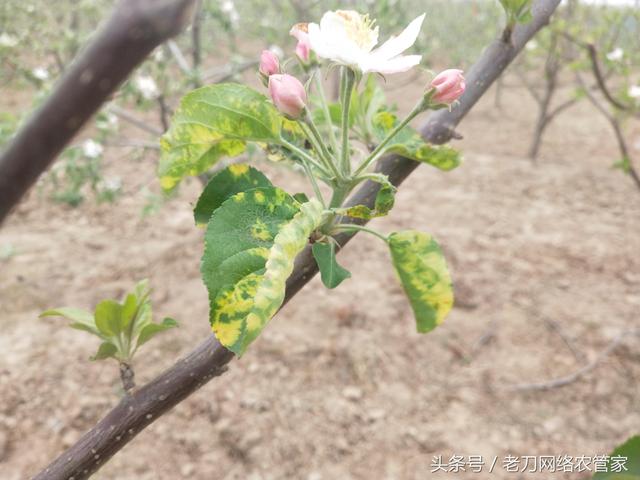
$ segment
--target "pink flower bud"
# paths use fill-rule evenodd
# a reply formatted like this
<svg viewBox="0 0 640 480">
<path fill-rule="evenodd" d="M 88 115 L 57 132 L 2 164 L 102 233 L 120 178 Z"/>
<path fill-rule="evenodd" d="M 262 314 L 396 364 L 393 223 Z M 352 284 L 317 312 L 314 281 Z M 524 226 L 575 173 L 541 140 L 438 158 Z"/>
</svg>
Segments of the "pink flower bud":
<svg viewBox="0 0 640 480">
<path fill-rule="evenodd" d="M 448 69 L 438 74 L 431 83 L 431 87 L 436 91 L 431 98 L 433 103 L 446 104 L 450 104 L 460 98 L 464 92 L 466 87 L 463 71 L 458 69 Z"/>
<path fill-rule="evenodd" d="M 294 25 L 290 31 L 290 35 L 294 36 L 298 41 L 295 51 L 296 55 L 304 62 L 308 62 L 310 56 L 311 46 L 309 37 L 308 32 L 308 24 L 304 23 L 299 23 Z"/>
<path fill-rule="evenodd" d="M 307 95 L 304 87 L 298 79 L 288 74 L 276 74 L 269 77 L 268 89 L 275 106 L 283 113 L 287 116 L 293 119 L 299 118 L 304 110 L 307 99 Z"/>
<path fill-rule="evenodd" d="M 273 52 L 269 50 L 265 50 L 261 52 L 260 64 L 259 69 L 260 73 L 267 77 L 279 73 L 280 69 L 279 61 L 277 56 Z"/>
</svg>

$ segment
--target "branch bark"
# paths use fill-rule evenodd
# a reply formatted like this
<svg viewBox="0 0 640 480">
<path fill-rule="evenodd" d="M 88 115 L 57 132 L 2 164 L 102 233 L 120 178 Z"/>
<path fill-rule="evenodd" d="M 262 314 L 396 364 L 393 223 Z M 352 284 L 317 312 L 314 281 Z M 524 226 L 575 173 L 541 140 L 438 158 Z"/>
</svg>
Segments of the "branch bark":
<svg viewBox="0 0 640 480">
<path fill-rule="evenodd" d="M 72 138 L 118 87 L 155 47 L 176 34 L 188 23 L 195 0 L 121 0 L 111 17 L 92 43 L 79 56 L 69 68 L 57 87 L 44 104 L 19 131 L 0 159 L 0 223 Z"/>
<path fill-rule="evenodd" d="M 640 188 L 640 174 L 636 168 L 631 157 L 630 150 L 625 139 L 620 123 L 617 117 L 608 110 L 587 87 L 579 72 L 575 72 L 577 81 L 581 86 L 590 102 L 605 118 L 609 123 L 614 133 L 622 159 L 627 162 L 628 173 L 639 190 Z"/>
<path fill-rule="evenodd" d="M 40 480 L 86 479 L 149 424 L 213 378 L 224 372 L 234 355 L 222 346 L 212 335 L 187 356 L 149 383 L 123 398 L 101 421 L 77 442 L 34 478 Z M 457 107 L 453 111 L 441 110 L 430 116 L 421 132 L 426 140 L 436 144 L 446 143 L 455 135 L 454 129 L 516 56 L 530 38 L 547 23 L 551 15 L 558 6 L 561 0 L 537 0 L 533 6 L 534 18 L 529 24 L 518 26 L 514 31 L 511 43 L 506 44 L 498 39 L 489 46 L 467 75 L 468 88 Z M 294 271 L 287 282 L 285 305 L 318 271 L 309 246 L 296 259 Z M 394 185 L 401 184 L 419 164 L 401 157 L 391 156 L 381 160 L 377 170 L 387 174 Z M 351 205 L 362 204 L 373 207 L 379 185 L 368 181 L 352 197 L 347 203 Z M 342 234 L 336 238 L 342 247 L 352 238 L 353 234 Z"/>
</svg>

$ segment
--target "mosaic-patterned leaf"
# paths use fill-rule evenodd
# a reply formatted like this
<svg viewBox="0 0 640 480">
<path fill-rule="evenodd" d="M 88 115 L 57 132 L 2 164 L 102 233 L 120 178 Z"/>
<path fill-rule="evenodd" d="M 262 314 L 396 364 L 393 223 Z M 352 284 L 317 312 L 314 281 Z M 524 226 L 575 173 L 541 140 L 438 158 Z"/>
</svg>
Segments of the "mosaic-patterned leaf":
<svg viewBox="0 0 640 480">
<path fill-rule="evenodd" d="M 306 243 L 309 235 L 316 227 L 323 208 L 314 200 L 301 206 L 298 202 L 281 189 L 274 187 L 261 187 L 236 194 L 228 199 L 214 212 L 209 221 L 205 238 L 205 251 L 202 259 L 201 270 L 204 282 L 208 289 L 210 302 L 210 321 L 217 338 L 225 346 L 240 356 L 281 304 L 284 293 L 284 284 L 291 271 L 294 258 Z"/>
<path fill-rule="evenodd" d="M 272 186 L 271 182 L 258 170 L 245 164 L 233 164 L 222 170 L 212 177 L 201 194 L 194 210 L 194 215 L 196 223 L 200 225 L 208 223 L 213 212 L 226 200 L 230 197 L 240 192 L 260 187 L 268 187 Z"/>
<path fill-rule="evenodd" d="M 351 207 L 335 209 L 336 213 L 354 218 L 368 220 L 378 217 L 386 216 L 393 207 L 395 202 L 396 187 L 391 184 L 386 176 L 380 174 L 379 178 L 371 178 L 371 180 L 382 184 L 376 196 L 373 210 L 364 205 L 356 205 Z"/>
<path fill-rule="evenodd" d="M 243 353 L 247 347 L 259 334 L 267 323 L 276 313 L 283 303 L 286 289 L 286 280 L 292 273 L 296 256 L 304 249 L 312 232 L 321 225 L 324 208 L 317 199 L 313 199 L 309 202 L 301 205 L 299 213 L 288 223 L 284 225 L 275 238 L 265 266 L 266 270 L 258 285 L 254 300 L 254 304 L 246 320 L 247 330 L 239 355 Z"/>
<path fill-rule="evenodd" d="M 268 143 L 279 141 L 283 118 L 265 96 L 248 87 L 239 84 L 227 83 L 206 86 L 195 90 L 183 97 L 179 108 L 173 118 L 170 129 L 161 139 L 162 154 L 159 169 L 160 183 L 165 190 L 172 190 L 185 176 L 201 174 L 213 166 L 217 161 L 226 156 L 236 156 L 245 151 L 247 141 Z"/>
<path fill-rule="evenodd" d="M 451 170 L 457 167 L 460 163 L 460 156 L 458 152 L 452 148 L 447 146 L 438 146 L 425 143 L 419 134 L 410 126 L 406 126 L 396 134 L 384 149 L 384 153 L 395 153 L 402 156 L 422 163 L 426 163 L 445 171 Z M 377 141 L 380 142 L 395 128 L 398 123 L 397 117 L 393 114 L 389 112 L 384 111 L 376 114 L 373 119 L 373 128 Z"/>
<path fill-rule="evenodd" d="M 450 274 L 440 247 L 430 235 L 418 231 L 409 230 L 392 233 L 389 237 L 389 245 L 394 266 L 397 272 L 405 292 L 408 297 L 416 319 L 418 331 L 424 333 L 431 331 L 443 321 L 453 305 L 453 292 Z"/>
</svg>

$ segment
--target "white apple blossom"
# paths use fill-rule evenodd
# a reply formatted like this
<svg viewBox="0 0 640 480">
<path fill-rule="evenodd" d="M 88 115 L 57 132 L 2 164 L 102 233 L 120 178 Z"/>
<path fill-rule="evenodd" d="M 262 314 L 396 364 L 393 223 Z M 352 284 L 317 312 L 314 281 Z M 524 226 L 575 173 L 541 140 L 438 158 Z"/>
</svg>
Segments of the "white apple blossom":
<svg viewBox="0 0 640 480">
<path fill-rule="evenodd" d="M 284 57 L 284 52 L 282 48 L 277 45 L 273 44 L 267 49 L 271 52 L 274 53 L 277 57 L 282 58 Z"/>
<path fill-rule="evenodd" d="M 3 47 L 13 47 L 17 45 L 19 40 L 15 37 L 10 35 L 5 32 L 3 32 L 0 36 L 0 46 Z"/>
<path fill-rule="evenodd" d="M 221 10 L 229 16 L 229 19 L 232 24 L 238 24 L 240 17 L 233 0 L 225 0 L 221 6 Z"/>
<path fill-rule="evenodd" d="M 640 85 L 632 85 L 628 90 L 628 95 L 633 98 L 637 100 L 638 99 L 640 99 Z"/>
<path fill-rule="evenodd" d="M 624 50 L 621 48 L 617 47 L 606 55 L 607 59 L 611 61 L 621 61 L 624 55 Z"/>
<path fill-rule="evenodd" d="M 47 69 L 43 67 L 38 67 L 32 70 L 32 72 L 33 76 L 38 79 L 42 81 L 49 79 L 50 75 Z"/>
<path fill-rule="evenodd" d="M 136 88 L 142 95 L 145 99 L 150 100 L 157 98 L 159 94 L 159 90 L 157 85 L 155 81 L 152 77 L 148 76 L 144 76 L 140 75 L 142 76 L 137 76 L 134 80 L 134 84 Z"/>
<path fill-rule="evenodd" d="M 110 112 L 106 112 L 106 120 L 108 125 L 113 128 L 117 127 L 119 123 L 118 117 L 114 114 Z"/>
<path fill-rule="evenodd" d="M 308 27 L 309 38 L 312 50 L 321 58 L 329 59 L 341 64 L 358 69 L 364 73 L 373 72 L 388 74 L 404 72 L 419 64 L 421 60 L 421 55 L 402 55 L 403 52 L 414 44 L 417 38 L 426 14 L 420 15 L 409 24 L 402 33 L 397 36 L 393 36 L 378 48 L 374 49 L 378 41 L 379 28 L 375 25 L 375 21 L 370 19 L 368 15 L 362 15 L 355 11 L 338 10 L 326 12 L 321 19 L 320 24 L 310 23 Z"/>
<path fill-rule="evenodd" d="M 119 191 L 122 187 L 122 181 L 120 177 L 115 176 L 113 177 L 107 178 L 102 181 L 101 184 L 102 189 L 111 192 L 115 192 Z"/>
<path fill-rule="evenodd" d="M 104 152 L 103 146 L 99 143 L 91 139 L 88 139 L 83 142 L 82 147 L 83 154 L 87 157 L 92 158 L 96 158 L 100 156 Z"/>
<path fill-rule="evenodd" d="M 152 54 L 154 61 L 159 62 L 161 62 L 165 60 L 165 53 L 162 47 L 157 47 Z"/>
</svg>

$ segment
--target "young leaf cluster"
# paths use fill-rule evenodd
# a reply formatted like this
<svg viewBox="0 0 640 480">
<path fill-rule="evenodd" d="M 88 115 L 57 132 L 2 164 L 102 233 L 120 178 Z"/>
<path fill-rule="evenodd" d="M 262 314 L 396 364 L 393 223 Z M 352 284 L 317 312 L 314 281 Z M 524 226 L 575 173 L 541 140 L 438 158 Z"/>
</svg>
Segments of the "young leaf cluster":
<svg viewBox="0 0 640 480">
<path fill-rule="evenodd" d="M 177 326 L 177 322 L 170 318 L 164 318 L 162 322 L 158 323 L 153 322 L 148 281 L 143 279 L 120 301 L 110 299 L 104 300 L 97 304 L 93 313 L 81 309 L 66 307 L 50 309 L 41 313 L 41 317 L 57 316 L 67 318 L 70 322 L 70 327 L 87 332 L 99 338 L 101 343 L 96 353 L 90 360 L 101 360 L 109 358 L 113 358 L 124 364 L 130 365 L 137 350 L 144 344 L 160 333 Z"/>
</svg>

